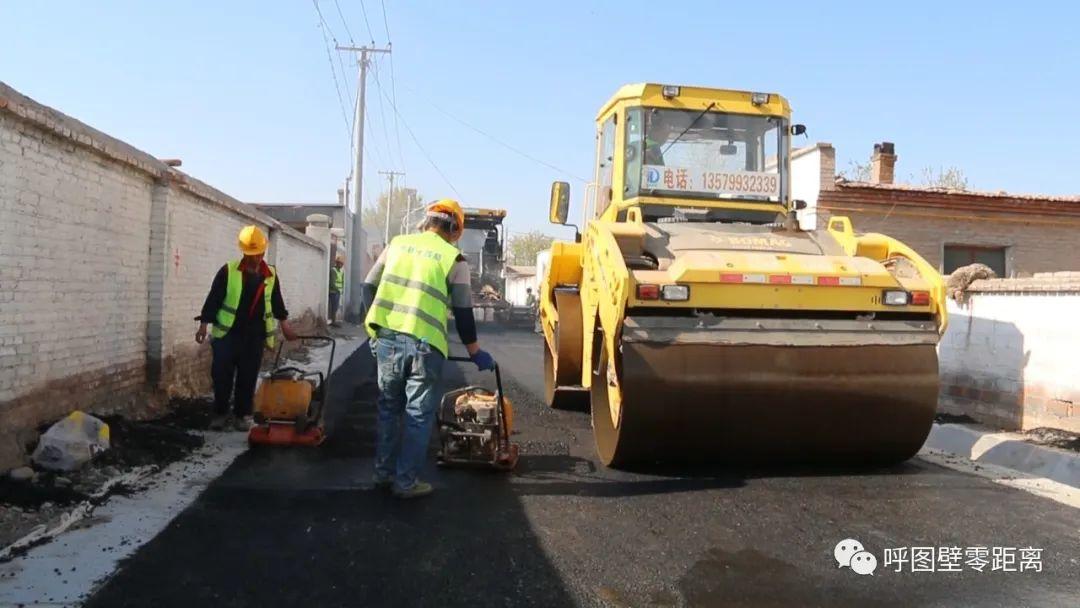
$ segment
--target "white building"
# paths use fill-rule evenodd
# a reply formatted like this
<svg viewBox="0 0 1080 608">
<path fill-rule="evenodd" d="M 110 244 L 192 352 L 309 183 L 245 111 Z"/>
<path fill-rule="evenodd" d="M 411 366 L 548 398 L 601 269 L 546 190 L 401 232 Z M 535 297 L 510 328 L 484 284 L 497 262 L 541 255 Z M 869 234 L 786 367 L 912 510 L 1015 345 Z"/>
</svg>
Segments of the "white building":
<svg viewBox="0 0 1080 608">
<path fill-rule="evenodd" d="M 533 266 L 520 266 L 508 265 L 504 268 L 505 288 L 504 298 L 515 306 L 522 306 L 526 305 L 527 297 L 527 289 L 531 288 L 534 294 L 537 293 L 536 276 L 536 268 Z"/>
</svg>

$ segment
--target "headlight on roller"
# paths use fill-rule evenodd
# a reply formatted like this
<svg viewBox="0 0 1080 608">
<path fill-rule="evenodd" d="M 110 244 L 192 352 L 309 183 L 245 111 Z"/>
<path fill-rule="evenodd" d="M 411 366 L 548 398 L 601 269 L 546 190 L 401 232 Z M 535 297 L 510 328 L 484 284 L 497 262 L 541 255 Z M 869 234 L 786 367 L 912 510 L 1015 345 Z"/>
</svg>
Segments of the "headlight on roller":
<svg viewBox="0 0 1080 608">
<path fill-rule="evenodd" d="M 689 300 L 689 286 L 683 285 L 664 285 L 662 288 L 662 299 L 670 301 L 685 301 Z"/>
<path fill-rule="evenodd" d="M 883 293 L 883 303 L 888 306 L 906 306 L 909 302 L 909 295 L 907 291 L 888 290 Z"/>
</svg>

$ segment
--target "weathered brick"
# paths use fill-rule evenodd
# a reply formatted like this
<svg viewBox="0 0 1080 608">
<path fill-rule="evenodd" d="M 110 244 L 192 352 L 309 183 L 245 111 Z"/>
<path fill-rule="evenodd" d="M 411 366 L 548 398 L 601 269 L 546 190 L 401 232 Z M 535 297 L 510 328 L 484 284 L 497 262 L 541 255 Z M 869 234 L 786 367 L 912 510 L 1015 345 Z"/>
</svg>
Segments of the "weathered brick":
<svg viewBox="0 0 1080 608">
<path fill-rule="evenodd" d="M 1072 413 L 1072 404 L 1066 401 L 1054 400 L 1048 400 L 1045 405 L 1045 411 L 1049 414 L 1059 418 L 1068 418 Z"/>
<path fill-rule="evenodd" d="M 194 346 L 194 321 L 215 272 L 224 262 L 238 256 L 234 237 L 243 224 L 257 223 L 272 233 L 272 252 L 282 275 L 286 304 L 294 316 L 326 314 L 327 258 L 320 244 L 281 229 L 279 224 L 193 178 L 178 174 L 150 156 L 64 116 L 50 112 L 0 82 L 0 187 L 0 412 L 6 429 L 38 425 L 77 407 L 132 403 L 146 384 L 147 358 L 170 363 L 176 384 L 206 389 L 208 348 Z M 168 198 L 165 205 L 154 204 L 162 195 Z M 0 470 L 10 464 L 0 457 Z"/>
</svg>

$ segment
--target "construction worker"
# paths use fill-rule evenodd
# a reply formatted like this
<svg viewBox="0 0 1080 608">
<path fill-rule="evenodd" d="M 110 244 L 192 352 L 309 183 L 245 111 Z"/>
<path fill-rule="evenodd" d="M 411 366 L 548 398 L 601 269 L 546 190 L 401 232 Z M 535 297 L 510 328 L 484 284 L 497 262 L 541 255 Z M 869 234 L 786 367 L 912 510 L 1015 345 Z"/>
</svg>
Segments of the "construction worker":
<svg viewBox="0 0 1080 608">
<path fill-rule="evenodd" d="M 531 287 L 527 287 L 526 292 L 527 295 L 525 305 L 530 308 L 531 313 L 534 317 L 534 333 L 541 333 L 541 329 L 538 311 L 538 300 Z"/>
<path fill-rule="evenodd" d="M 338 255 L 330 272 L 329 293 L 329 308 L 330 306 L 329 325 L 336 325 L 336 317 L 340 302 L 341 295 L 344 290 L 344 274 L 343 270 L 344 262 L 344 256 Z"/>
<path fill-rule="evenodd" d="M 227 263 L 218 270 L 197 321 L 201 322 L 195 337 L 197 343 L 202 344 L 206 339 L 209 324 L 213 357 L 211 374 L 214 387 L 214 418 L 210 427 L 215 430 L 231 429 L 245 431 L 250 428 L 253 398 L 264 347 L 273 347 L 277 324 L 288 341 L 296 339 L 296 335 L 286 320 L 288 316 L 281 293 L 280 279 L 274 267 L 268 265 L 263 258 L 267 248 L 267 237 L 257 226 L 249 225 L 241 229 L 237 241 L 243 257 Z M 229 396 L 234 396 L 233 412 L 229 415 Z"/>
<path fill-rule="evenodd" d="M 463 233 L 464 215 L 458 202 L 444 198 L 429 206 L 419 233 L 395 237 L 380 255 L 366 278 L 363 291 L 367 313 L 365 324 L 377 362 L 379 388 L 374 482 L 377 487 L 392 488 L 395 495 L 406 499 L 432 493 L 432 486 L 416 477 L 424 462 L 440 397 L 438 386 L 443 365 L 449 352 L 447 323 L 449 310 L 453 309 L 457 332 L 471 359 L 482 370 L 494 369 L 494 358 L 479 347 L 472 309 L 469 267 L 455 244 Z"/>
<path fill-rule="evenodd" d="M 665 165 L 663 155 L 667 143 L 672 134 L 672 126 L 661 118 L 654 116 L 650 116 L 651 120 L 645 134 L 645 144 L 644 161 L 646 165 Z"/>
</svg>

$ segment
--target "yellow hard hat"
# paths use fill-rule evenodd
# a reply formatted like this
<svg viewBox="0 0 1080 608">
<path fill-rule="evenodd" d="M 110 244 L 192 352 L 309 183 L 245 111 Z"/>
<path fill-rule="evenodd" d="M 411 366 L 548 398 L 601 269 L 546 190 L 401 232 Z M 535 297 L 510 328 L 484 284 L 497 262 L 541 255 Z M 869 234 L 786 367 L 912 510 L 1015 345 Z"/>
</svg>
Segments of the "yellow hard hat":
<svg viewBox="0 0 1080 608">
<path fill-rule="evenodd" d="M 464 230 L 464 213 L 460 204 L 456 200 L 450 199 L 440 199 L 428 207 L 427 214 L 438 213 L 442 213 L 451 215 L 455 218 L 458 232 Z"/>
<path fill-rule="evenodd" d="M 241 251 L 244 255 L 257 255 L 265 253 L 268 245 L 267 238 L 261 229 L 254 225 L 249 225 L 242 228 L 238 236 L 238 244 Z"/>
</svg>

